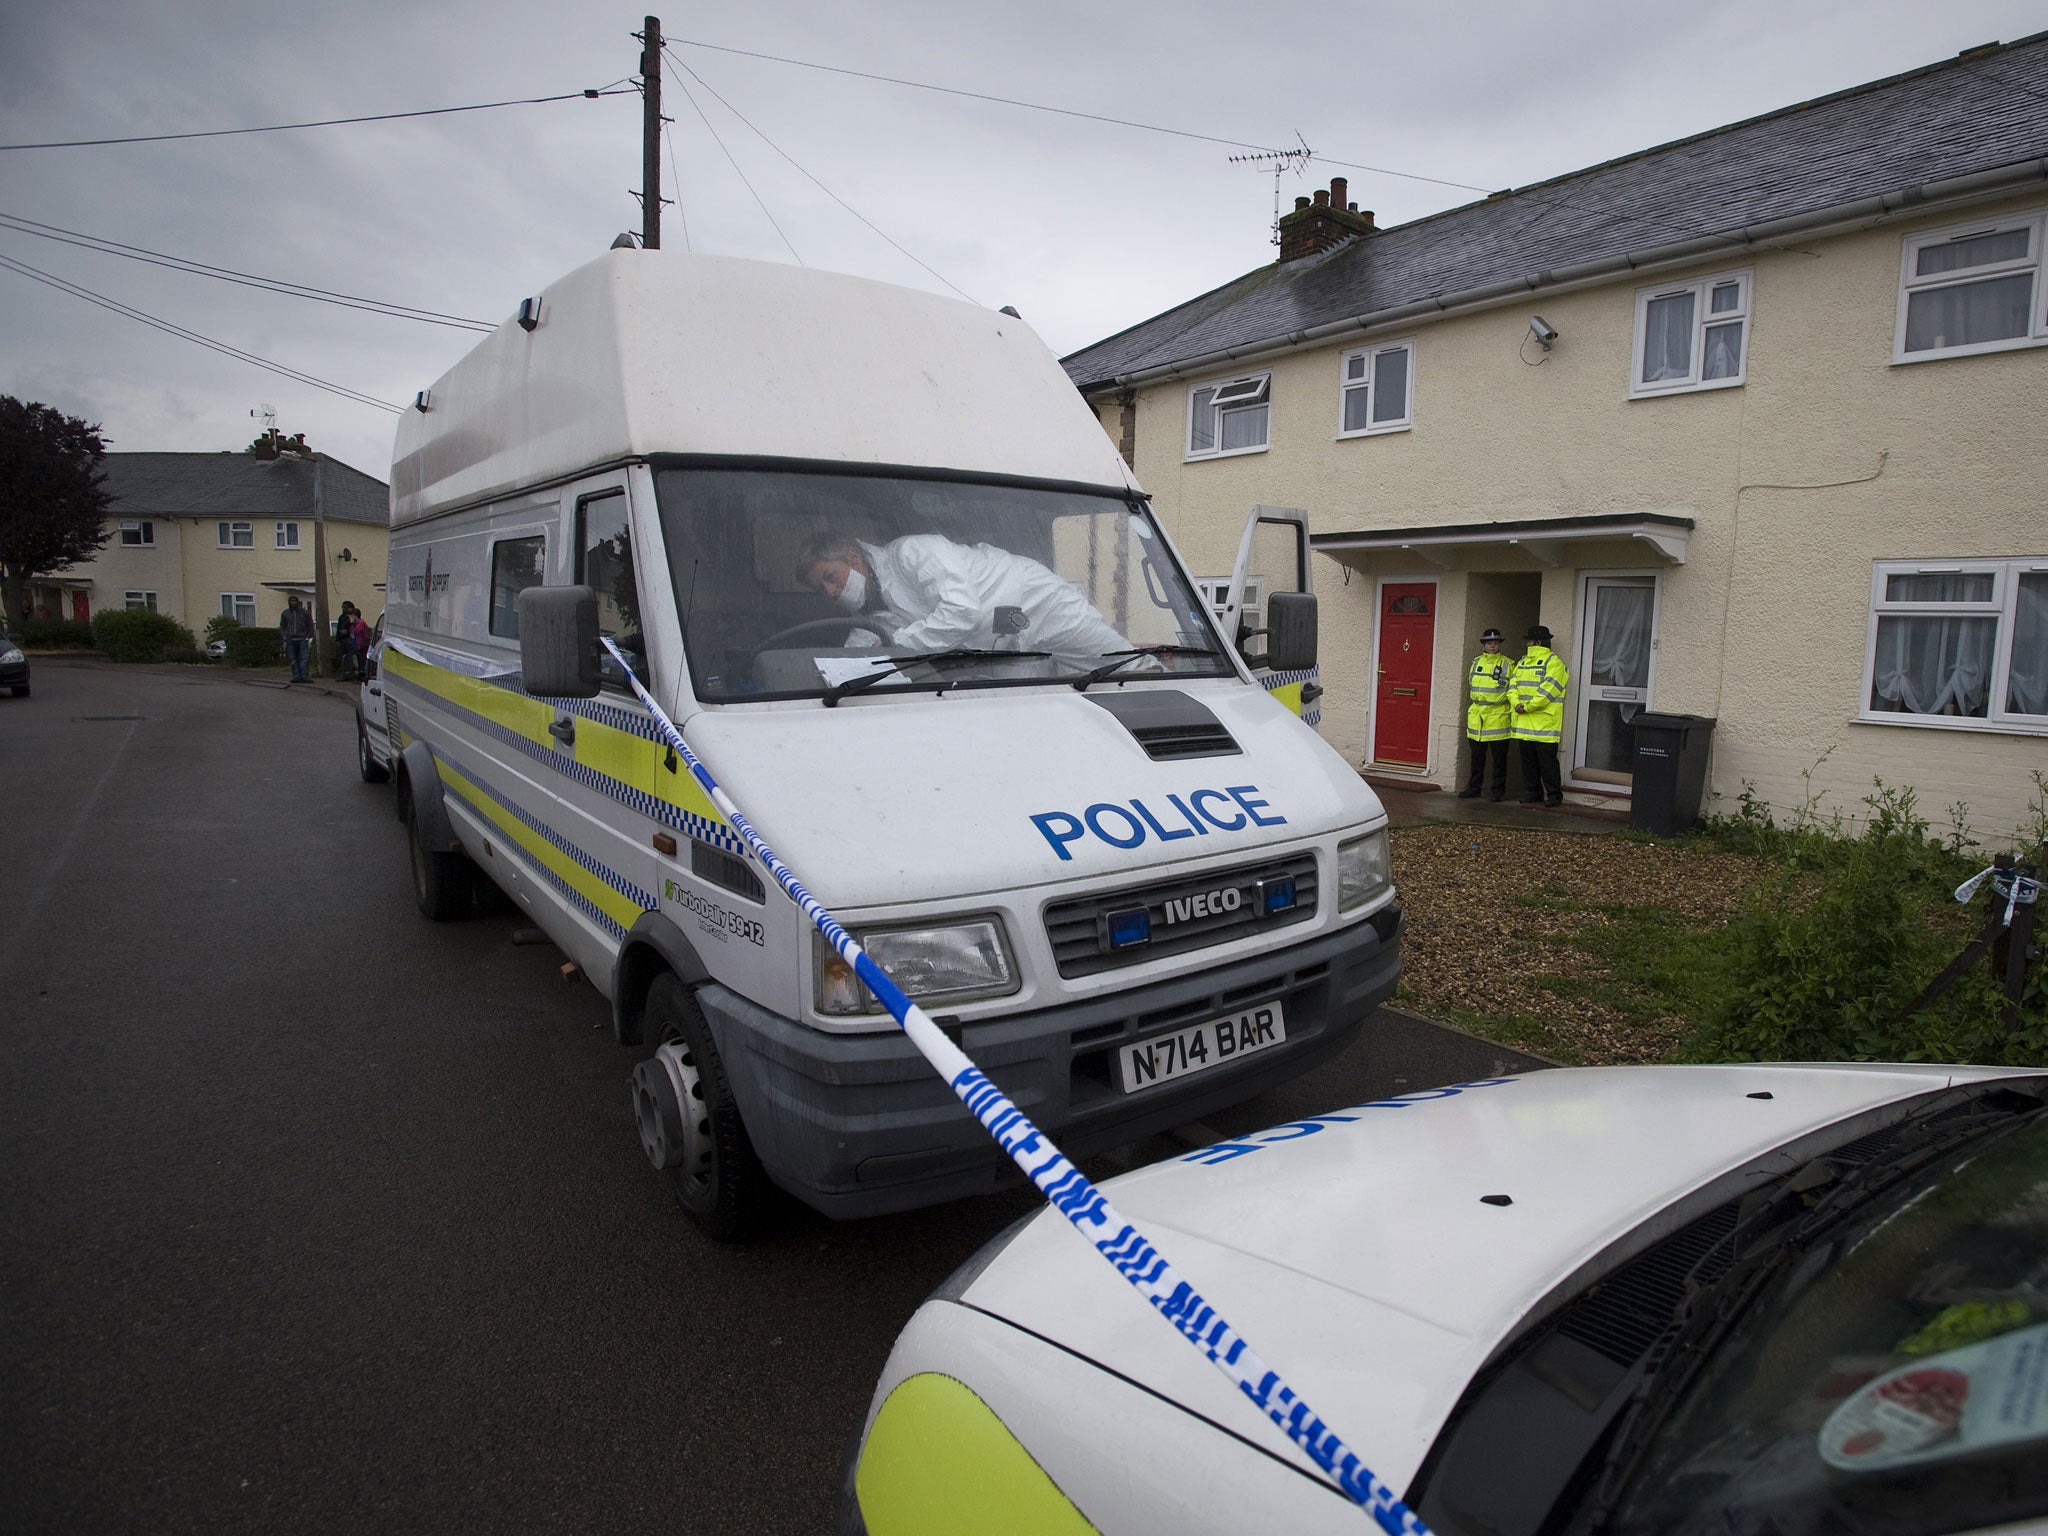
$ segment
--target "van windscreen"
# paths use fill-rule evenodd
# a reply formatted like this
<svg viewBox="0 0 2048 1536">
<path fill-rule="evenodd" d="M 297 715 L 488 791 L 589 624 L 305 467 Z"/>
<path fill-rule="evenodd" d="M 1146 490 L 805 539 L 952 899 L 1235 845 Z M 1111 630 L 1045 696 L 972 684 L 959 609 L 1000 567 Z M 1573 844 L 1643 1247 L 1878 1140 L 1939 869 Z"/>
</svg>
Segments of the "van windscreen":
<svg viewBox="0 0 2048 1536">
<path fill-rule="evenodd" d="M 1229 675 L 1234 669 L 1202 603 L 1176 568 L 1145 506 L 1134 500 L 1050 488 L 825 472 L 675 466 L 657 469 L 654 482 L 696 696 L 708 702 L 824 695 L 833 688 L 919 689 L 1027 685 L 1078 679 L 1109 666 L 1120 681 Z"/>
</svg>

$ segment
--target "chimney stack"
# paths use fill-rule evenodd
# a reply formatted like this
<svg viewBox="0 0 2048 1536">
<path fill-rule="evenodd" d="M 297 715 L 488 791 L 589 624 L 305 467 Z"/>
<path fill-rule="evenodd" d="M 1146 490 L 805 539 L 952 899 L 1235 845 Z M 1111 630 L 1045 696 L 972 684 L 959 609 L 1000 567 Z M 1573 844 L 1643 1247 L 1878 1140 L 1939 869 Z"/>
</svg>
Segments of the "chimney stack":
<svg viewBox="0 0 2048 1536">
<path fill-rule="evenodd" d="M 1282 265 L 1336 248 L 1352 239 L 1376 232 L 1371 211 L 1361 214 L 1354 203 L 1347 202 L 1348 185 L 1345 178 L 1333 178 L 1328 190 L 1319 190 L 1311 197 L 1296 197 L 1294 212 L 1283 216 L 1279 222 L 1280 244 L 1279 261 Z"/>
</svg>

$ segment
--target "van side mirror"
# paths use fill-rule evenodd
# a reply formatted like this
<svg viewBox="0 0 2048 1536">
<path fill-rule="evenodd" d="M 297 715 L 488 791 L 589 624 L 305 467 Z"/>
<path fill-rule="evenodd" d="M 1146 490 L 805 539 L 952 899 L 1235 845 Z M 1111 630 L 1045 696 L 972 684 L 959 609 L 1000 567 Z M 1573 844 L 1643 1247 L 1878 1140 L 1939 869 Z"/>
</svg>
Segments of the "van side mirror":
<svg viewBox="0 0 2048 1536">
<path fill-rule="evenodd" d="M 521 650 L 521 681 L 526 693 L 543 697 L 593 697 L 600 692 L 598 600 L 593 588 L 586 586 L 533 586 L 520 591 L 515 598 Z"/>
<path fill-rule="evenodd" d="M 1312 593 L 1272 592 L 1266 598 L 1267 640 L 1266 665 L 1276 672 L 1306 671 L 1316 666 L 1318 643 L 1317 599 Z"/>
</svg>

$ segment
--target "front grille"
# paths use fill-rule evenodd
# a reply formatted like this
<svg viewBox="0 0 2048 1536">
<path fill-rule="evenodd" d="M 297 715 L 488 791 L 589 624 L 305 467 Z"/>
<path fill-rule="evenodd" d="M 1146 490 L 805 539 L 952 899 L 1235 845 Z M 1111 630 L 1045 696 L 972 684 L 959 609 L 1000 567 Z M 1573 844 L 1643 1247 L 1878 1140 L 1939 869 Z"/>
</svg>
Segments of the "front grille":
<svg viewBox="0 0 2048 1536">
<path fill-rule="evenodd" d="M 1313 851 L 1304 850 L 1286 857 L 1152 885 L 1096 894 L 1046 907 L 1045 926 L 1062 977 L 1083 976 L 1203 947 L 1308 920 L 1317 912 L 1317 866 Z M 1147 942 L 1114 951 L 1107 948 L 1102 921 L 1111 913 L 1127 912 L 1141 905 L 1150 912 L 1152 938 Z M 1256 881 L 1292 877 L 1297 900 L 1292 908 L 1270 916 L 1259 916 L 1254 893 Z M 1189 910 L 1198 898 L 1227 890 L 1239 892 L 1238 906 L 1197 915 Z"/>
<path fill-rule="evenodd" d="M 1241 750 L 1226 728 L 1217 721 L 1206 724 L 1155 726 L 1138 726 L 1131 733 L 1152 759 L 1161 761 L 1238 754 Z"/>
</svg>

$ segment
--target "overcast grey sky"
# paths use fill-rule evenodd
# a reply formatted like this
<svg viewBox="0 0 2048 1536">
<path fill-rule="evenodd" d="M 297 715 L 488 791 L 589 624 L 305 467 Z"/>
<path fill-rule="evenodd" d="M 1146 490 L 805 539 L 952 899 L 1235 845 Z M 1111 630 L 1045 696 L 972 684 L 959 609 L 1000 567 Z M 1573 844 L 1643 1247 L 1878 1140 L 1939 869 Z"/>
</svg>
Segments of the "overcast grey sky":
<svg viewBox="0 0 2048 1536">
<path fill-rule="evenodd" d="M 754 6 L 665 11 L 676 57 L 791 158 L 785 159 L 700 87 L 664 83 L 682 206 L 667 210 L 664 245 L 826 268 L 946 291 L 792 167 L 793 161 L 977 303 L 1016 306 L 1059 353 L 1086 345 L 1270 260 L 1274 178 L 1218 144 L 952 97 L 691 46 L 711 43 L 1261 144 L 1306 142 L 1324 157 L 1489 189 L 1520 185 L 2048 26 L 2040 0 L 1659 3 L 1243 4 L 1175 3 L 984 5 L 956 0 L 853 6 L 817 0 L 759 0 Z M 0 213 L 244 272 L 497 323 L 526 296 L 639 225 L 640 100 L 627 95 L 397 122 L 167 143 L 0 152 Z M 0 144 L 191 131 L 446 106 L 615 85 L 636 74 L 643 4 L 452 3 L 69 0 L 63 6 L 0 6 Z M 100 421 L 114 449 L 238 450 L 254 435 L 253 406 L 274 405 L 281 429 L 384 479 L 394 417 L 173 337 L 0 269 L 0 390 Z M 0 227 L 0 254 L 260 357 L 397 405 L 410 400 L 475 342 L 474 334 L 251 290 Z M 1285 200 L 1347 174 L 1353 199 L 1389 226 L 1472 199 L 1456 187 L 1321 163 L 1280 183 Z"/>
</svg>

